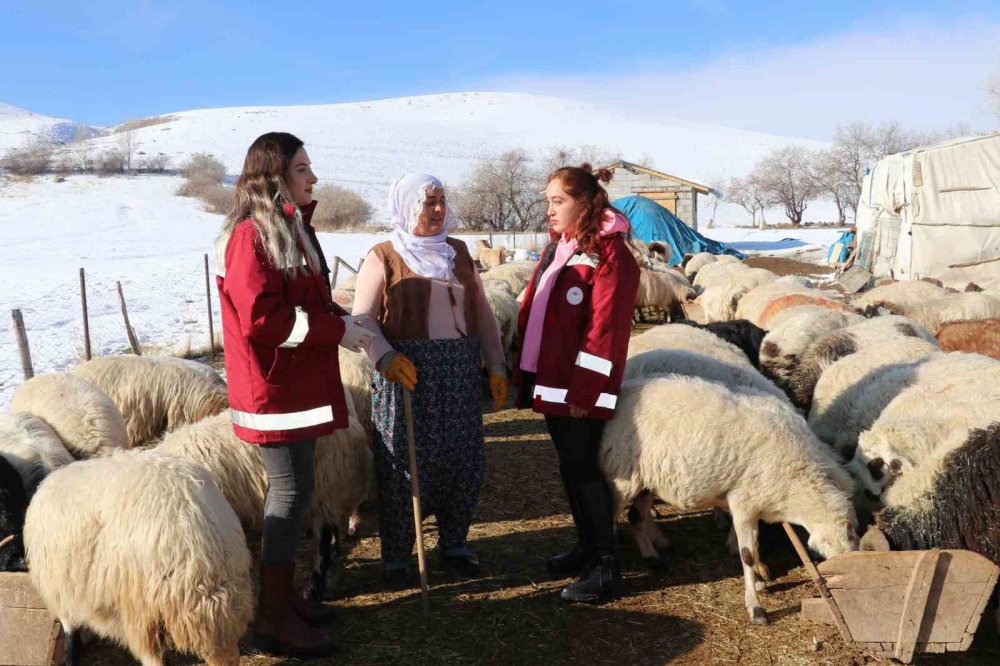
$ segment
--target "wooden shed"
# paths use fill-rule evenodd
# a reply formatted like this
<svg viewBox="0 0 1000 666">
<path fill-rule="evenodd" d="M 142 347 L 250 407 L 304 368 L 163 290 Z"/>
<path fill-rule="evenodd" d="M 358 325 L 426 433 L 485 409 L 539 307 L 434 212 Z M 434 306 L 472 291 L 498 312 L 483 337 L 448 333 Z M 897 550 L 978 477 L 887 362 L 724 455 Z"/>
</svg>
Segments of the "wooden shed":
<svg viewBox="0 0 1000 666">
<path fill-rule="evenodd" d="M 619 161 L 608 166 L 614 173 L 613 181 L 605 186 L 612 201 L 627 196 L 638 195 L 651 199 L 671 212 L 693 229 L 697 230 L 697 195 L 708 195 L 712 188 L 695 182 L 625 161 Z"/>
</svg>

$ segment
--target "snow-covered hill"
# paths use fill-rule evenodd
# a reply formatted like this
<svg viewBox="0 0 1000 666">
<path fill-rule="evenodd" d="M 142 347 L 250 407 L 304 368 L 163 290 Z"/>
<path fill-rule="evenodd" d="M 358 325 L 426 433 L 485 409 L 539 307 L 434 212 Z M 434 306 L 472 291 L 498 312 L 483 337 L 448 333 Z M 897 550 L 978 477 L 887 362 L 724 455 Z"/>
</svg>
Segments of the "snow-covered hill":
<svg viewBox="0 0 1000 666">
<path fill-rule="evenodd" d="M 453 185 L 467 175 L 477 161 L 504 150 L 523 148 L 537 155 L 554 146 L 596 146 L 634 161 L 647 154 L 659 170 L 711 185 L 723 177 L 744 174 L 755 160 L 774 147 L 792 142 L 815 146 L 822 144 L 663 117 L 650 120 L 649 110 L 639 116 L 586 103 L 535 95 L 500 93 L 456 93 L 357 103 L 305 106 L 225 108 L 176 112 L 130 125 L 147 125 L 133 131 L 141 152 L 166 155 L 177 165 L 194 152 L 211 152 L 220 158 L 232 174 L 239 173 L 247 146 L 259 135 L 268 131 L 290 131 L 305 141 L 317 175 L 324 181 L 348 186 L 379 206 L 393 178 L 407 171 L 430 171 Z M 96 150 L 112 147 L 118 139 L 113 133 L 91 140 Z"/>
<path fill-rule="evenodd" d="M 0 103 L 0 156 L 12 149 L 18 148 L 33 141 L 46 143 L 63 144 L 75 139 L 81 132 L 86 136 L 94 136 L 100 132 L 97 128 L 88 127 L 74 121 L 40 115 L 5 103 Z"/>
</svg>

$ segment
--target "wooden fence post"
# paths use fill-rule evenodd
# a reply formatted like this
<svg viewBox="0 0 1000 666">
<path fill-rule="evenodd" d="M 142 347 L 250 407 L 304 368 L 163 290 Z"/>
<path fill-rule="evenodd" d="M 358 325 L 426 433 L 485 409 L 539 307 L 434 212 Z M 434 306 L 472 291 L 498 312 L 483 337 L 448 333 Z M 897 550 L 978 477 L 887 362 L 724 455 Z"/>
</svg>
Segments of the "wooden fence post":
<svg viewBox="0 0 1000 666">
<path fill-rule="evenodd" d="M 31 379 L 34 375 L 33 366 L 25 328 L 21 311 L 20 309 L 14 309 L 11 313 L 20 354 L 24 379 L 26 380 Z"/>
<path fill-rule="evenodd" d="M 82 266 L 79 270 L 81 303 L 82 311 L 83 331 L 85 347 L 85 359 L 89 361 L 92 357 L 92 353 L 89 326 L 89 316 L 87 300 L 85 270 Z"/>
<path fill-rule="evenodd" d="M 331 290 L 336 288 L 338 278 L 340 259 L 338 255 L 334 257 L 332 272 L 331 273 Z"/>
<path fill-rule="evenodd" d="M 141 356 L 141 350 L 134 332 L 130 324 L 125 300 L 122 289 L 121 282 L 117 280 L 116 284 L 125 326 L 127 336 L 133 352 L 136 356 Z"/>
<path fill-rule="evenodd" d="M 214 334 L 213 317 L 211 301 L 211 288 L 210 283 L 209 260 L 208 254 L 204 253 L 204 260 L 206 292 L 208 315 L 209 340 L 210 339 L 209 349 L 213 352 L 215 351 L 214 340 Z"/>
</svg>

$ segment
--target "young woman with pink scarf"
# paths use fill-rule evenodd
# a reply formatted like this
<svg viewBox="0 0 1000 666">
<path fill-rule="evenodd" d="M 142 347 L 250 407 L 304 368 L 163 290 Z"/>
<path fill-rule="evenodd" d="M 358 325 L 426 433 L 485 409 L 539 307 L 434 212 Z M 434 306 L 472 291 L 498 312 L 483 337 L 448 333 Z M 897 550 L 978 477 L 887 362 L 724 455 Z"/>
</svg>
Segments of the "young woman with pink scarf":
<svg viewBox="0 0 1000 666">
<path fill-rule="evenodd" d="M 639 281 L 639 268 L 628 247 L 630 228 L 627 218 L 611 206 L 601 182 L 610 182 L 611 172 L 602 168 L 595 176 L 589 163 L 578 167 L 562 167 L 550 175 L 546 191 L 550 227 L 554 240 L 545 249 L 528 287 L 519 315 L 520 354 L 517 363 L 520 407 L 530 407 L 545 415 L 546 424 L 559 456 L 561 474 L 577 531 L 578 541 L 568 552 L 548 559 L 547 568 L 554 575 L 580 575 L 579 580 L 564 587 L 560 595 L 564 600 L 596 603 L 612 598 L 620 578 L 613 532 L 613 511 L 610 491 L 598 464 L 599 445 L 606 420 L 612 418 L 624 371 L 633 309 Z"/>
</svg>

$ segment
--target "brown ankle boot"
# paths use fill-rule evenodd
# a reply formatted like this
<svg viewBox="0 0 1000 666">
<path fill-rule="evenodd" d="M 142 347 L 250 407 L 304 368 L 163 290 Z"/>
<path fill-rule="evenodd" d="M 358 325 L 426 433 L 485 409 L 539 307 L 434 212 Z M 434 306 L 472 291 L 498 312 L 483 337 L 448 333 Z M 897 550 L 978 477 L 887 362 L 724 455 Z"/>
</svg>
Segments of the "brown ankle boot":
<svg viewBox="0 0 1000 666">
<path fill-rule="evenodd" d="M 306 658 L 326 655 L 334 649 L 334 642 L 306 624 L 292 608 L 294 564 L 272 565 L 262 564 L 260 570 L 260 594 L 257 619 L 254 630 L 256 647 L 265 653 L 301 658 Z"/>
</svg>

